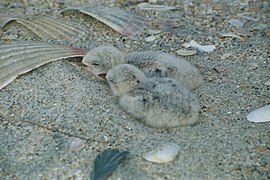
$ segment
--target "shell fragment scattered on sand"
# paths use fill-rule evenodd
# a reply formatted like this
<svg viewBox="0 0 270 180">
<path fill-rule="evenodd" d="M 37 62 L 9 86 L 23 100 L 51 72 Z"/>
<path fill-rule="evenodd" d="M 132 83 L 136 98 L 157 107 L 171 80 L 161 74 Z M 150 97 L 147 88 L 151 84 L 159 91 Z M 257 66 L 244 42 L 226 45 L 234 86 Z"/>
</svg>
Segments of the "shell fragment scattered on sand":
<svg viewBox="0 0 270 180">
<path fill-rule="evenodd" d="M 252 122 L 269 122 L 270 120 L 270 105 L 269 105 L 262 107 L 253 111 L 247 115 L 247 120 L 251 121 Z"/>
<path fill-rule="evenodd" d="M 270 80 L 267 80 L 264 84 L 264 85 L 269 86 L 270 86 Z"/>
<path fill-rule="evenodd" d="M 232 28 L 233 32 L 237 35 L 238 35 L 242 37 L 251 37 L 252 35 L 248 30 L 241 28 Z"/>
<path fill-rule="evenodd" d="M 92 171 L 90 177 L 91 180 L 102 180 L 107 178 L 117 167 L 121 160 L 125 158 L 129 153 L 128 151 L 124 151 L 122 152 L 116 149 L 108 149 L 98 154 L 94 162 L 94 166 Z"/>
<path fill-rule="evenodd" d="M 230 25 L 238 27 L 242 27 L 243 26 L 243 22 L 238 19 L 230 19 L 228 22 Z"/>
<path fill-rule="evenodd" d="M 215 47 L 216 49 L 215 45 L 206 45 L 204 46 L 197 43 L 196 41 L 192 40 L 188 43 L 184 43 L 183 46 L 187 48 L 190 47 L 196 48 L 201 51 L 204 52 L 210 52 L 214 51 Z"/>
<path fill-rule="evenodd" d="M 262 31 L 264 31 L 268 29 L 270 27 L 266 24 L 260 24 L 258 25 L 254 27 L 253 26 L 253 30 Z"/>
<path fill-rule="evenodd" d="M 158 147 L 158 148 L 143 155 L 143 158 L 148 161 L 158 163 L 167 163 L 173 161 L 174 159 L 177 155 L 180 149 L 180 146 L 174 143 L 171 143 L 167 144 L 162 145 L 164 146 Z"/>
<path fill-rule="evenodd" d="M 85 147 L 85 143 L 86 141 L 79 138 L 75 138 L 71 143 L 70 147 L 70 151 L 79 151 Z"/>
<path fill-rule="evenodd" d="M 161 31 L 160 30 L 148 29 L 148 32 L 153 35 L 155 35 L 161 33 Z"/>
<path fill-rule="evenodd" d="M 126 11 L 116 7 L 69 7 L 60 12 L 63 14 L 70 12 L 78 11 L 85 14 L 90 16 L 102 22 L 121 34 L 125 35 L 131 39 L 135 39 L 135 35 L 140 34 L 144 31 L 144 28 L 146 28 L 148 24 L 148 22 L 147 18 L 143 15 L 131 12 Z"/>
<path fill-rule="evenodd" d="M 157 36 L 151 35 L 152 36 L 148 36 L 145 40 L 147 42 L 151 42 L 155 40 L 156 40 Z"/>
<path fill-rule="evenodd" d="M 20 24 L 24 26 L 39 37 L 44 40 L 57 39 L 64 39 L 72 41 L 79 37 L 81 38 L 86 37 L 86 35 L 87 29 L 79 24 L 80 23 L 73 22 L 67 19 L 60 18 L 46 17 L 41 17 L 37 16 L 39 17 L 19 18 L 13 18 L 6 22 L 2 29 L 5 30 L 7 29 L 15 23 L 16 23 Z"/>
<path fill-rule="evenodd" d="M 81 172 L 81 170 L 79 169 L 72 169 L 67 172 L 67 177 L 74 177 L 80 174 Z"/>
<path fill-rule="evenodd" d="M 71 57 L 82 57 L 85 55 L 86 51 L 83 49 L 71 47 L 60 45 L 56 45 L 47 43 L 33 42 L 16 42 L 18 43 L 2 44 L 0 46 L 0 90 L 17 78 L 16 77 L 22 74 L 26 73 L 47 63 Z"/>
<path fill-rule="evenodd" d="M 229 37 L 236 38 L 242 41 L 243 41 L 246 39 L 242 37 L 238 35 L 237 35 L 234 33 L 230 33 L 232 32 L 228 33 L 223 33 L 219 36 L 224 37 Z"/>
<path fill-rule="evenodd" d="M 154 24 L 155 24 L 159 27 L 160 31 L 165 32 L 169 31 L 170 29 L 179 27 L 184 24 L 178 19 L 160 18 L 162 19 L 159 19 L 155 21 L 154 20 Z"/>
<path fill-rule="evenodd" d="M 176 53 L 182 56 L 190 56 L 196 54 L 197 51 L 195 50 L 188 50 L 184 49 L 180 49 L 176 51 Z"/>
<path fill-rule="evenodd" d="M 149 10 L 162 11 L 177 10 L 180 8 L 173 6 L 159 5 L 151 4 L 143 2 L 143 3 L 138 4 L 137 7 L 141 10 Z"/>
</svg>

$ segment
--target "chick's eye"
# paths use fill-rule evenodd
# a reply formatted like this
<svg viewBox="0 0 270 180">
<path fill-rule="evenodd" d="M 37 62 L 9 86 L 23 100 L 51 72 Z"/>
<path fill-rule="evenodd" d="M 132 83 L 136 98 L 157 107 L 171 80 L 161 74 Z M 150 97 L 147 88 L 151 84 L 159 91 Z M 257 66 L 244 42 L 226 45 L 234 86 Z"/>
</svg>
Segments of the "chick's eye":
<svg viewBox="0 0 270 180">
<path fill-rule="evenodd" d="M 107 74 L 105 78 L 106 78 L 107 81 L 113 83 L 114 82 L 112 77 Z"/>
<path fill-rule="evenodd" d="M 100 65 L 98 63 L 94 62 L 93 61 L 92 65 L 98 67 Z"/>
</svg>

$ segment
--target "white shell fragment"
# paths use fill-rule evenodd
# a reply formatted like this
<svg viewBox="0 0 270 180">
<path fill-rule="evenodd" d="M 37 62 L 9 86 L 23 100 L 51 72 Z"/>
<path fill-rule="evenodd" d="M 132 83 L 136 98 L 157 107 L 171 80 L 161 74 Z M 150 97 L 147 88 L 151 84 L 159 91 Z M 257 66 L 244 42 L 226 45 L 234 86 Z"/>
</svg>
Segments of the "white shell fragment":
<svg viewBox="0 0 270 180">
<path fill-rule="evenodd" d="M 267 80 L 264 84 L 264 85 L 269 86 L 270 86 L 270 80 Z"/>
<path fill-rule="evenodd" d="M 84 148 L 85 146 L 85 142 L 87 141 L 77 138 L 75 138 L 71 143 L 70 147 L 70 151 L 78 151 Z"/>
<path fill-rule="evenodd" d="M 177 155 L 180 149 L 179 145 L 178 145 L 174 143 L 164 144 L 163 146 L 156 149 L 143 155 L 143 158 L 148 161 L 158 163 L 165 163 L 173 161 L 174 159 Z"/>
<path fill-rule="evenodd" d="M 153 35 L 155 35 L 161 33 L 161 31 L 160 30 L 148 29 L 148 32 Z"/>
<path fill-rule="evenodd" d="M 238 19 L 230 19 L 228 22 L 230 25 L 238 27 L 242 27 L 243 26 L 243 22 Z"/>
<path fill-rule="evenodd" d="M 147 19 L 144 15 L 126 11 L 116 7 L 69 7 L 60 12 L 63 14 L 70 12 L 78 11 L 94 18 L 102 22 L 121 34 L 125 35 L 131 39 L 135 39 L 136 34 L 141 34 L 148 25 Z"/>
<path fill-rule="evenodd" d="M 157 5 L 146 3 L 141 3 L 137 5 L 140 10 L 150 10 L 163 11 L 176 10 L 180 8 L 173 6 Z"/>
<path fill-rule="evenodd" d="M 245 40 L 243 37 L 239 36 L 234 33 L 223 33 L 222 32 L 221 37 L 230 37 L 239 39 L 243 41 L 244 40 Z"/>
<path fill-rule="evenodd" d="M 71 57 L 83 57 L 86 51 L 83 49 L 71 47 L 60 45 L 56 45 L 47 43 L 27 42 L 16 42 L 18 43 L 0 44 L 0 90 L 17 78 L 16 77 L 22 74 L 26 73 L 47 63 Z"/>
<path fill-rule="evenodd" d="M 190 56 L 196 54 L 196 50 L 188 50 L 184 49 L 180 49 L 176 51 L 176 53 L 182 56 Z"/>
<path fill-rule="evenodd" d="M 67 172 L 67 177 L 73 177 L 78 175 L 82 172 L 81 171 L 80 169 L 72 169 Z"/>
<path fill-rule="evenodd" d="M 146 42 L 150 42 L 156 40 L 157 37 L 153 35 L 150 36 L 145 39 Z"/>
<path fill-rule="evenodd" d="M 196 41 L 192 40 L 188 43 L 184 43 L 183 46 L 187 48 L 189 47 L 193 47 L 198 49 L 199 50 L 203 52 L 211 52 L 216 48 L 215 45 L 209 45 L 203 46 L 197 43 Z"/>
<path fill-rule="evenodd" d="M 252 122 L 269 122 L 270 120 L 270 105 L 269 105 L 262 107 L 253 111 L 247 115 L 247 120 L 251 121 Z"/>
</svg>

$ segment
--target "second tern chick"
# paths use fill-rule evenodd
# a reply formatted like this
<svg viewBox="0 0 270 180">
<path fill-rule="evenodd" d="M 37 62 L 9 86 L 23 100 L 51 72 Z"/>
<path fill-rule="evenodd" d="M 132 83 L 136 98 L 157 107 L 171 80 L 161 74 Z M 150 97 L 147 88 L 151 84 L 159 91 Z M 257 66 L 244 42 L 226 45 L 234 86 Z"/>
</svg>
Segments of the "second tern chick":
<svg viewBox="0 0 270 180">
<path fill-rule="evenodd" d="M 126 64 L 122 64 L 114 67 L 107 72 L 106 78 L 112 90 L 113 94 L 120 97 L 119 104 L 122 109 L 127 113 L 140 120 L 151 127 L 160 128 L 169 128 L 194 124 L 198 120 L 199 114 L 199 102 L 195 95 L 186 88 L 173 79 L 167 78 L 158 78 L 160 77 L 147 78 L 141 70 L 132 65 Z"/>
</svg>

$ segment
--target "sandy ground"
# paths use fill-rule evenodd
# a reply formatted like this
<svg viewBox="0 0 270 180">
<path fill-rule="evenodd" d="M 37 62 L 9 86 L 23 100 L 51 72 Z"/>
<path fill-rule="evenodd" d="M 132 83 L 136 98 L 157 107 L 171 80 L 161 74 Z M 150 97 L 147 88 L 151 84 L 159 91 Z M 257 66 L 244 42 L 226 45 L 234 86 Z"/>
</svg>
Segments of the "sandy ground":
<svg viewBox="0 0 270 180">
<path fill-rule="evenodd" d="M 131 51 L 140 50 L 159 50 L 170 53 L 180 57 L 176 52 L 184 42 L 188 42 L 193 39 L 204 45 L 214 44 L 217 48 L 211 53 L 199 53 L 186 59 L 200 69 L 205 81 L 204 85 L 195 90 L 201 104 L 200 121 L 194 126 L 181 127 L 167 130 L 150 128 L 125 114 L 117 105 L 117 98 L 112 95 L 107 84 L 96 79 L 79 63 L 63 60 L 48 64 L 21 76 L 12 83 L 0 91 L 0 179 L 68 179 L 71 170 L 79 170 L 74 179 L 87 179 L 92 169 L 93 161 L 98 153 L 109 148 L 116 148 L 129 151 L 131 155 L 121 163 L 109 179 L 265 179 L 270 178 L 270 123 L 252 123 L 246 120 L 246 115 L 251 111 L 260 107 L 270 104 L 270 86 L 264 82 L 270 81 L 269 38 L 264 31 L 252 31 L 253 27 L 263 23 L 269 25 L 269 14 L 263 6 L 253 12 L 248 11 L 247 1 L 217 8 L 217 4 L 203 6 L 205 1 L 201 4 L 194 3 L 192 8 L 179 11 L 150 12 L 138 11 L 153 20 L 157 18 L 179 18 L 183 24 L 179 27 L 171 29 L 169 33 L 160 33 L 155 41 L 146 42 L 145 38 L 149 36 L 147 32 L 135 41 L 128 39 L 96 20 L 83 15 L 73 15 L 71 19 L 79 20 L 89 26 L 89 35 L 85 40 L 78 39 L 73 42 L 65 42 L 65 44 L 89 49 L 95 45 L 108 44 Z M 55 15 L 62 9 L 71 5 L 90 5 L 85 1 L 57 1 L 55 6 L 48 1 L 41 1 L 38 5 L 29 0 L 27 6 L 21 1 L 4 1 L 0 3 L 1 17 L 22 13 Z M 142 158 L 142 154 L 168 142 L 178 143 L 181 148 L 179 154 L 173 162 L 165 164 L 157 164 L 146 161 Z M 219 33 L 229 31 L 231 27 L 227 23 L 230 18 L 237 18 L 244 22 L 244 29 L 251 33 L 244 41 L 233 38 L 220 38 Z M 14 27 L 3 33 L 1 39 L 1 44 L 8 38 L 12 37 L 16 40 L 39 40 L 28 31 L 20 27 Z M 86 140 L 86 146 L 79 151 L 70 151 L 70 146 L 75 137 Z M 128 10 L 134 9 L 136 4 L 117 1 L 114 4 Z M 112 2 L 92 1 L 92 4 L 112 5 Z M 238 14 L 243 14 L 254 19 L 244 18 Z M 266 1 L 260 1 L 262 5 L 266 6 Z"/>
</svg>

